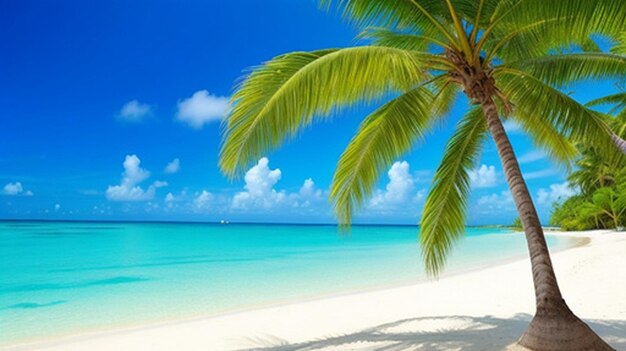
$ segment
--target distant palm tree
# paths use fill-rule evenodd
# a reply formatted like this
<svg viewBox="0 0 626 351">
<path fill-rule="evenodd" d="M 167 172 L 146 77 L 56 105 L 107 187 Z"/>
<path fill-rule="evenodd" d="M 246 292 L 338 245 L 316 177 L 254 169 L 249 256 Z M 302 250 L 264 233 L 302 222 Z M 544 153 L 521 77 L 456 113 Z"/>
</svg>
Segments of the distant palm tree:
<svg viewBox="0 0 626 351">
<path fill-rule="evenodd" d="M 581 156 L 576 162 L 576 170 L 569 175 L 568 180 L 570 183 L 579 186 L 583 195 L 590 196 L 596 190 L 600 188 L 612 186 L 615 182 L 617 175 L 626 164 L 624 157 L 608 157 L 591 147 L 581 146 Z"/>
<path fill-rule="evenodd" d="M 571 183 L 579 185 L 583 195 L 591 195 L 595 190 L 599 188 L 612 186 L 616 181 L 618 174 L 623 175 L 622 169 L 626 167 L 626 155 L 619 153 L 606 153 L 602 150 L 598 150 L 591 145 L 580 144 L 579 149 L 581 156 L 576 162 L 576 171 L 572 172 L 568 179 Z M 613 138 L 619 147 L 626 148 L 626 145 L 622 138 L 626 138 L 626 91 L 621 91 L 616 93 L 589 101 L 585 106 L 594 107 L 605 105 L 611 106 L 611 108 L 605 116 L 605 120 L 614 132 Z M 626 55 L 626 43 L 622 44 L 621 43 L 611 50 L 617 54 Z M 626 41 L 626 33 L 625 31 L 622 40 Z"/>
<path fill-rule="evenodd" d="M 463 235 L 470 180 L 468 173 L 477 162 L 481 148 L 489 133 L 493 138 L 527 238 L 536 296 L 536 315 L 517 344 L 535 350 L 608 350 L 612 349 L 568 309 L 559 289 L 540 222 L 502 121 L 513 120 L 556 161 L 568 166 L 576 154 L 573 142 L 583 142 L 614 153 L 610 130 L 602 118 L 557 89 L 583 79 L 609 79 L 626 75 L 626 61 L 623 56 L 600 52 L 591 35 L 616 37 L 625 31 L 626 1 L 607 0 L 337 0 L 345 15 L 365 30 L 361 37 L 371 41 L 373 45 L 305 52 L 295 52 L 276 57 L 253 70 L 238 87 L 232 98 L 232 109 L 225 123 L 225 134 L 220 157 L 220 167 L 230 178 L 239 175 L 254 161 L 315 121 L 357 102 L 390 100 L 365 118 L 340 159 L 331 187 L 331 197 L 340 225 L 350 225 L 353 214 L 369 197 L 381 172 L 428 134 L 432 127 L 444 118 L 461 91 L 473 105 L 461 119 L 446 148 L 424 208 L 419 235 L 427 270 L 431 274 L 439 273 L 454 242 Z M 333 1 L 322 1 L 325 7 Z"/>
<path fill-rule="evenodd" d="M 626 183 L 621 183 L 618 189 L 608 188 L 609 187 L 599 189 L 594 193 L 590 202 L 586 203 L 583 207 L 583 212 L 590 217 L 597 217 L 605 216 L 611 223 L 605 223 L 605 226 L 609 228 L 611 227 L 618 229 L 623 223 L 623 218 L 626 211 Z"/>
</svg>

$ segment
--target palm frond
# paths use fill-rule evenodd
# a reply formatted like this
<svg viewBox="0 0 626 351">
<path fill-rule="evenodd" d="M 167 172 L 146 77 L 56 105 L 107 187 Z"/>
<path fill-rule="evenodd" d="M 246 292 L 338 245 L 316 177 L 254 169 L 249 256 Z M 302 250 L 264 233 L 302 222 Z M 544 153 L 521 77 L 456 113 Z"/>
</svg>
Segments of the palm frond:
<svg viewBox="0 0 626 351">
<path fill-rule="evenodd" d="M 621 92 L 590 101 L 585 105 L 591 107 L 595 107 L 603 105 L 612 105 L 608 112 L 608 119 L 616 135 L 613 139 L 614 141 L 623 152 L 626 153 L 626 142 L 621 139 L 626 137 L 626 92 Z"/>
<path fill-rule="evenodd" d="M 448 45 L 436 39 L 417 34 L 401 33 L 384 28 L 379 28 L 371 27 L 366 29 L 359 34 L 358 38 L 371 40 L 374 45 L 390 47 L 406 50 L 426 51 L 429 45 L 434 43 L 444 47 Z"/>
<path fill-rule="evenodd" d="M 512 38 L 507 43 L 507 49 L 499 51 L 499 58 L 509 60 L 523 59 L 525 57 L 535 57 L 546 54 L 555 49 L 567 48 L 573 45 L 584 49 L 590 47 L 590 36 L 599 35 L 614 37 L 624 31 L 623 19 L 626 18 L 626 8 L 621 1 L 607 0 L 578 0 L 556 1 L 532 0 L 502 0 L 495 13 L 507 15 L 501 17 L 494 26 L 492 35 L 502 38 L 510 33 L 542 20 L 550 19 L 551 20 L 523 34 Z"/>
<path fill-rule="evenodd" d="M 598 34 L 612 36 L 618 35 L 624 31 L 624 18 L 626 18 L 626 8 L 620 1 L 608 0 L 578 0 L 556 1 L 534 0 L 502 0 L 495 12 L 502 13 L 514 7 L 497 25 L 507 28 L 523 26 L 541 19 L 552 18 L 560 18 L 551 28 L 546 28 L 544 34 L 554 34 L 542 38 L 555 42 L 568 39 L 553 36 L 558 33 L 564 33 L 563 30 L 567 30 L 571 37 L 583 39 L 588 38 L 593 34 Z"/>
<path fill-rule="evenodd" d="M 339 160 L 331 186 L 330 197 L 341 225 L 349 225 L 354 211 L 369 197 L 381 171 L 412 146 L 417 141 L 423 138 L 435 116 L 432 112 L 433 95 L 426 86 L 421 86 L 390 101 L 368 116 L 362 123 L 357 133 L 353 138 Z"/>
<path fill-rule="evenodd" d="M 603 52 L 602 48 L 599 45 L 599 44 L 590 37 L 589 36 L 586 40 L 580 43 L 581 47 L 581 49 L 585 52 Z"/>
<path fill-rule="evenodd" d="M 421 26 L 426 25 L 430 27 L 429 21 L 424 15 L 416 3 L 430 13 L 436 16 L 444 13 L 445 7 L 441 1 L 433 0 L 419 0 L 415 1 L 409 0 L 379 0 L 375 1 L 369 0 L 320 0 L 322 6 L 328 8 L 334 3 L 342 10 L 344 15 L 348 17 L 361 27 L 366 27 L 374 25 L 391 28 L 395 27 L 412 29 L 423 32 L 425 28 Z"/>
<path fill-rule="evenodd" d="M 376 99 L 391 91 L 407 91 L 428 77 L 416 53 L 394 48 L 364 46 L 360 47 L 309 52 L 296 52 L 277 57 L 254 69 L 237 89 L 231 100 L 232 109 L 225 123 L 225 133 L 220 155 L 220 166 L 223 172 L 231 177 L 244 170 L 253 161 L 257 159 L 270 149 L 276 147 L 286 138 L 294 135 L 302 128 L 309 125 L 316 115 L 326 116 L 341 107 Z"/>
<path fill-rule="evenodd" d="M 488 24 L 496 9 L 500 0 L 451 0 L 453 5 L 456 10 L 466 22 L 471 24 L 480 30 Z"/>
<path fill-rule="evenodd" d="M 440 20 L 442 16 L 447 16 L 448 12 L 444 3 L 440 0 L 326 0 L 320 0 L 322 6 L 328 8 L 334 3 L 342 10 L 343 14 L 361 28 L 372 27 L 380 27 L 410 31 L 414 34 L 421 34 L 448 40 L 452 43 L 456 42 L 450 26 L 444 21 Z"/>
<path fill-rule="evenodd" d="M 434 114 L 438 116 L 443 115 L 449 114 L 459 94 L 460 89 L 459 85 L 455 84 L 444 79 L 437 79 L 432 83 L 434 87 L 435 94 L 432 105 L 432 110 Z"/>
<path fill-rule="evenodd" d="M 618 118 L 622 117 L 626 118 L 626 92 L 620 92 L 592 100 L 587 103 L 586 106 L 593 107 L 604 105 L 614 105 L 609 112 L 611 114 L 615 114 Z"/>
<path fill-rule="evenodd" d="M 550 122 L 541 115 L 527 110 L 523 112 L 516 108 L 513 112 L 512 118 L 522 128 L 524 132 L 528 134 L 535 145 L 542 150 L 550 159 L 563 167 L 569 171 L 573 162 L 578 155 L 578 151 L 575 145 L 564 135 L 557 130 Z"/>
<path fill-rule="evenodd" d="M 487 134 L 486 120 L 482 111 L 479 107 L 475 107 L 461 120 L 456 131 L 447 144 L 443 158 L 434 176 L 432 187 L 426 201 L 420 226 L 420 232 L 419 236 L 427 272 L 431 275 L 437 275 L 445 265 L 447 255 L 450 251 L 455 241 L 461 237 L 464 231 L 467 200 L 470 190 L 470 181 L 469 172 L 476 163 L 480 149 Z"/>
<path fill-rule="evenodd" d="M 505 64 L 501 67 L 517 69 L 529 74 L 537 78 L 550 85 L 561 87 L 576 82 L 584 80 L 595 80 L 618 79 L 622 78 L 626 76 L 626 56 L 617 55 L 608 53 L 586 52 L 582 53 L 553 55 L 548 55 L 538 58 L 526 59 Z"/>
<path fill-rule="evenodd" d="M 493 34 L 489 33 L 481 39 L 484 42 L 478 46 L 477 49 L 486 51 L 485 58 L 487 62 L 491 61 L 493 57 L 498 55 L 502 51 L 504 51 L 504 57 L 510 57 L 512 55 L 509 51 L 521 51 L 525 36 L 533 35 L 539 27 L 545 26 L 547 22 L 554 21 L 557 19 L 542 19 L 538 21 L 519 28 L 507 29 L 505 32 L 503 28 L 495 28 Z M 529 47 L 524 48 L 527 52 L 523 58 L 533 57 L 543 52 L 539 49 L 541 48 Z M 531 54 L 527 53 L 530 51 L 532 52 Z"/>
<path fill-rule="evenodd" d="M 618 54 L 625 55 L 626 55 L 626 30 L 624 30 L 624 31 L 617 36 L 616 35 L 617 40 L 617 44 L 611 48 L 611 52 Z"/>
<path fill-rule="evenodd" d="M 526 73 L 511 69 L 494 71 L 494 76 L 498 82 L 498 87 L 504 96 L 513 104 L 516 114 L 521 118 L 532 118 L 532 116 L 541 116 L 545 121 L 553 126 L 558 133 L 575 142 L 582 142 L 596 147 L 607 152 L 614 152 L 615 148 L 611 140 L 611 130 L 600 115 L 584 107 L 569 96 L 546 84 L 537 78 Z"/>
</svg>

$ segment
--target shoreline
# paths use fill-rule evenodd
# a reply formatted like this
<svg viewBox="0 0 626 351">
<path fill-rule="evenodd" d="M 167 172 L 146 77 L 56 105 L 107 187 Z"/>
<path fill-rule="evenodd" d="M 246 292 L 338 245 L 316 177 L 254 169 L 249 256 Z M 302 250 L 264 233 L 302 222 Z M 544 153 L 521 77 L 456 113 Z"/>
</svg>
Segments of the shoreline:
<svg viewBox="0 0 626 351">
<path fill-rule="evenodd" d="M 61 344 L 67 341 L 81 340 L 104 335 L 113 335 L 128 332 L 138 331 L 152 328 L 172 326 L 188 323 L 251 312 L 260 310 L 347 296 L 353 296 L 392 289 L 401 288 L 437 281 L 441 279 L 477 272 L 496 266 L 507 264 L 527 259 L 527 253 L 507 257 L 497 258 L 492 261 L 465 268 L 452 269 L 443 273 L 436 279 L 429 278 L 425 276 L 400 280 L 394 282 L 375 284 L 356 288 L 346 289 L 323 293 L 314 293 L 253 304 L 250 304 L 215 312 L 204 312 L 186 316 L 147 321 L 136 323 L 123 323 L 97 329 L 85 330 L 76 330 L 69 333 L 37 337 L 30 339 L 0 346 L 0 351 L 9 350 L 29 350 L 33 347 Z M 561 235 L 551 232 L 547 236 L 564 236 L 571 242 L 561 248 L 552 250 L 552 254 L 588 245 L 590 241 L 586 235 L 575 236 Z M 523 235 L 523 232 L 510 230 L 512 232 L 498 235 L 513 236 Z"/>
<path fill-rule="evenodd" d="M 82 333 L 37 340 L 2 346 L 0 350 L 36 350 L 41 349 L 64 350 L 71 346 L 101 340 L 106 340 L 104 344 L 111 342 L 121 341 L 124 346 L 123 340 L 126 336 L 152 332 L 156 330 L 170 330 L 175 334 L 178 330 L 199 324 L 210 324 L 221 319 L 235 319 L 274 310 L 289 309 L 299 306 L 322 304 L 327 301 L 347 299 L 352 300 L 366 299 L 371 295 L 391 293 L 401 290 L 409 290 L 417 287 L 437 285 L 441 282 L 483 273 L 503 266 L 524 264 L 524 257 L 519 257 L 508 258 L 477 267 L 452 271 L 441 276 L 438 280 L 434 281 L 424 278 L 412 279 L 407 281 L 327 294 L 307 296 L 239 308 L 208 315 L 202 314 L 195 316 L 138 325 L 118 326 L 106 330 L 89 331 Z M 611 235 L 611 231 L 592 231 L 590 232 L 569 232 L 565 233 L 553 232 L 545 233 L 551 236 L 563 236 L 580 239 L 572 246 L 553 252 L 555 256 L 578 249 L 593 246 L 593 238 L 599 235 Z M 111 348 L 104 345 L 102 349 Z"/>
</svg>

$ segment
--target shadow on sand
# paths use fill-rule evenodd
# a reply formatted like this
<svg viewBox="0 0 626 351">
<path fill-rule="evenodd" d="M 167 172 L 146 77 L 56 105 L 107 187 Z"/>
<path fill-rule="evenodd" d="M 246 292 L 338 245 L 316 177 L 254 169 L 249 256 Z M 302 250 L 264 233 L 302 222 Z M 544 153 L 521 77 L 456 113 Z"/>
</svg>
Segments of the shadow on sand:
<svg viewBox="0 0 626 351">
<path fill-rule="evenodd" d="M 401 320 L 367 329 L 351 334 L 332 336 L 295 344 L 291 344 L 282 339 L 272 336 L 261 338 L 247 339 L 251 346 L 247 351 L 297 351 L 312 350 L 319 351 L 342 350 L 375 351 L 426 350 L 461 350 L 465 351 L 492 350 L 502 350 L 516 341 L 526 328 L 532 316 L 525 314 L 518 314 L 512 319 L 502 319 L 488 316 L 482 317 L 456 316 L 434 317 L 425 317 Z M 626 321 L 616 320 L 586 320 L 592 329 L 618 350 L 626 350 Z"/>
</svg>

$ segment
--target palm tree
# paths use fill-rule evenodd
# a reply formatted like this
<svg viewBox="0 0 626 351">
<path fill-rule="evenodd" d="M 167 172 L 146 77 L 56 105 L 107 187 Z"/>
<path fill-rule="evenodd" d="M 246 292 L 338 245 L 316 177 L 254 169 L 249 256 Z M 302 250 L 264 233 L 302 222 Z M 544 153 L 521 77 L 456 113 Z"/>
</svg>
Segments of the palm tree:
<svg viewBox="0 0 626 351">
<path fill-rule="evenodd" d="M 583 209 L 589 215 L 597 218 L 602 216 L 606 217 L 611 222 L 605 225 L 607 228 L 611 226 L 616 229 L 620 227 L 623 223 L 623 218 L 626 211 L 626 191 L 625 184 L 621 184 L 617 189 L 607 187 L 598 189 L 593 195 L 590 202 L 586 203 Z"/>
<path fill-rule="evenodd" d="M 372 193 L 376 180 L 391 163 L 425 137 L 433 126 L 441 122 L 461 92 L 473 104 L 458 123 L 434 177 L 421 220 L 420 241 L 427 271 L 434 275 L 439 273 L 454 242 L 463 235 L 470 183 L 468 173 L 477 162 L 481 148 L 489 134 L 493 138 L 527 238 L 536 298 L 536 314 L 517 344 L 533 350 L 608 350 L 612 349 L 569 309 L 561 295 L 539 219 L 503 124 L 508 119 L 517 122 L 555 161 L 568 166 L 577 152 L 572 142 L 585 142 L 602 150 L 613 151 L 612 133 L 600 115 L 589 110 L 558 89 L 583 79 L 609 79 L 626 75 L 626 58 L 617 54 L 599 52 L 591 36 L 617 37 L 624 29 L 626 2 L 607 0 L 338 0 L 338 5 L 346 16 L 364 30 L 362 37 L 371 41 L 371 45 L 284 54 L 254 68 L 238 86 L 232 98 L 232 107 L 226 122 L 220 161 L 221 170 L 231 178 L 238 176 L 253 162 L 315 121 L 354 103 L 388 100 L 364 120 L 339 160 L 332 184 L 330 196 L 340 225 L 349 226 L 353 214 Z M 323 6 L 331 6 L 334 1 L 322 0 Z"/>
<path fill-rule="evenodd" d="M 581 146 L 581 156 L 576 162 L 577 169 L 569 175 L 568 180 L 571 184 L 577 185 L 580 189 L 583 195 L 587 196 L 591 196 L 596 190 L 600 188 L 612 186 L 615 182 L 617 174 L 625 165 L 624 158 L 612 157 L 600 153 L 592 147 L 587 147 Z"/>
</svg>

